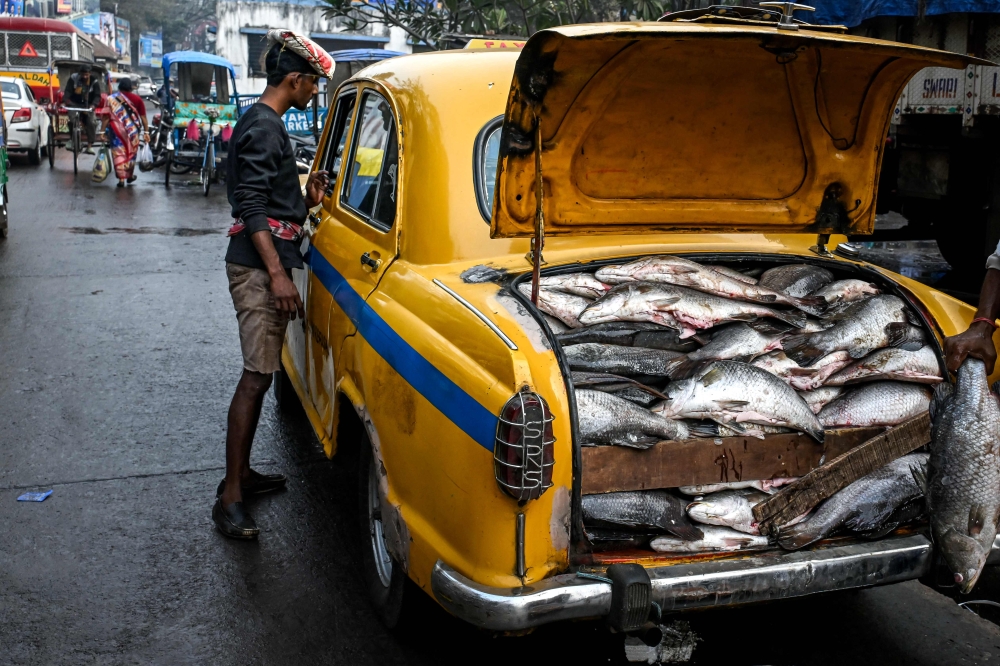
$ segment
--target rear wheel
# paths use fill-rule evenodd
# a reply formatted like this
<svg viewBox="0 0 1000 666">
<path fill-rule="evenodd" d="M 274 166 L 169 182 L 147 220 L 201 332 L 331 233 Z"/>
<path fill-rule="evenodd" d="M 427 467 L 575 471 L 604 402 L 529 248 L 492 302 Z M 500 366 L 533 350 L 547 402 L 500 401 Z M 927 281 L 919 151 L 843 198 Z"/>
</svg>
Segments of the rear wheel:
<svg viewBox="0 0 1000 666">
<path fill-rule="evenodd" d="M 379 487 L 379 476 L 369 442 L 365 441 L 361 446 L 358 482 L 359 499 L 358 503 L 361 544 L 362 573 L 371 603 L 383 624 L 391 629 L 396 626 L 402 614 L 407 577 L 404 571 L 388 552 L 383 531 Z"/>
<path fill-rule="evenodd" d="M 78 174 L 78 159 L 82 148 L 81 143 L 81 137 L 78 122 L 73 125 L 71 140 L 71 147 L 73 154 L 73 166 L 74 174 Z"/>
<path fill-rule="evenodd" d="M 173 151 L 167 151 L 166 156 L 165 181 L 165 187 L 169 188 L 170 180 L 170 176 L 172 171 L 173 161 Z"/>
<path fill-rule="evenodd" d="M 204 196 L 208 196 L 212 182 L 214 178 L 215 166 L 215 158 L 214 143 L 211 141 L 207 141 L 206 151 L 201 172 L 202 185 Z"/>
<path fill-rule="evenodd" d="M 4 239 L 8 237 L 9 230 L 8 221 L 8 207 L 5 200 L 0 207 L 0 239 Z"/>
<path fill-rule="evenodd" d="M 54 132 L 50 125 L 47 137 L 46 152 L 50 168 L 54 168 L 55 160 L 55 145 Z"/>
<path fill-rule="evenodd" d="M 36 145 L 34 149 L 29 150 L 28 155 L 29 163 L 34 166 L 41 164 L 42 158 L 42 140 L 40 131 L 38 131 L 36 139 L 37 137 Z"/>
</svg>

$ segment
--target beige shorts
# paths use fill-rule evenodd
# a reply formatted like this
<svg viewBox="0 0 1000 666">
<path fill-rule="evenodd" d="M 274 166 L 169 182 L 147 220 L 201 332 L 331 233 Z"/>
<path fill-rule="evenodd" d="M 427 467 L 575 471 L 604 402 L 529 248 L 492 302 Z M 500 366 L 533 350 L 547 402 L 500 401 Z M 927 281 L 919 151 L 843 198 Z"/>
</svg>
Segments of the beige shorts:
<svg viewBox="0 0 1000 666">
<path fill-rule="evenodd" d="M 237 315 L 241 346 L 245 370 L 269 375 L 281 368 L 281 354 L 287 323 L 286 318 L 277 311 L 270 287 L 270 278 L 266 270 L 227 263 L 226 268 L 229 281 L 229 288 Z"/>
</svg>

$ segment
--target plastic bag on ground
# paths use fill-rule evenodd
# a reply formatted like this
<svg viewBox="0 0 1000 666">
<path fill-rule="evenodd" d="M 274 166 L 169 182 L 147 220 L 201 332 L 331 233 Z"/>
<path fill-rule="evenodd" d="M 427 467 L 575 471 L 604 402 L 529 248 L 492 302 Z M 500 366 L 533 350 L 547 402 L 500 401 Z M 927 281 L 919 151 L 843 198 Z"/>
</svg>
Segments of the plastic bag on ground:
<svg viewBox="0 0 1000 666">
<path fill-rule="evenodd" d="M 111 170 L 111 165 L 110 154 L 106 147 L 101 147 L 97 155 L 93 168 L 92 177 L 92 181 L 96 183 L 100 183 L 106 180 Z"/>
</svg>

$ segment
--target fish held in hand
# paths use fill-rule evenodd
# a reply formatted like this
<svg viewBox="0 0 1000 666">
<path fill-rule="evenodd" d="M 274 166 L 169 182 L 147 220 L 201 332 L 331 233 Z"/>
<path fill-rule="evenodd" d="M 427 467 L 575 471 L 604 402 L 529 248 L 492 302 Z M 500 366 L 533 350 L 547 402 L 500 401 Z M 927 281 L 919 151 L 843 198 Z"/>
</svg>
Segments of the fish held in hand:
<svg viewBox="0 0 1000 666">
<path fill-rule="evenodd" d="M 700 528 L 704 535 L 702 539 L 692 540 L 685 540 L 673 537 L 657 537 L 650 542 L 650 546 L 654 551 L 666 553 L 730 552 L 760 548 L 766 548 L 769 544 L 768 537 L 746 534 L 727 527 L 713 526 L 706 525 Z"/>
<path fill-rule="evenodd" d="M 849 303 L 861 300 L 873 295 L 878 295 L 882 291 L 874 284 L 863 280 L 853 279 L 846 279 L 833 282 L 811 293 L 810 295 L 822 297 L 828 305 L 839 303 Z"/>
<path fill-rule="evenodd" d="M 612 321 L 586 326 L 557 335 L 557 339 L 561 345 L 567 345 L 587 343 L 612 344 L 627 346 L 635 346 L 681 352 L 689 352 L 698 348 L 698 343 L 694 338 L 681 340 L 677 330 L 649 322 Z"/>
<path fill-rule="evenodd" d="M 903 333 L 908 322 L 908 308 L 899 297 L 891 295 L 879 295 L 851 306 L 850 315 L 840 319 L 829 329 L 815 333 L 789 336 L 781 344 L 786 354 L 802 366 L 810 365 L 820 358 L 836 351 L 847 351 L 852 358 L 859 359 L 876 349 L 891 346 L 897 327 L 889 328 L 893 324 L 900 324 L 899 333 Z"/>
<path fill-rule="evenodd" d="M 683 378 L 689 376 L 698 366 L 704 363 L 719 360 L 730 360 L 749 361 L 780 346 L 780 341 L 787 334 L 778 332 L 761 332 L 745 323 L 740 322 L 725 326 L 714 333 L 710 341 L 704 346 L 668 363 L 667 372 L 673 378 Z"/>
<path fill-rule="evenodd" d="M 685 423 L 664 417 L 627 400 L 604 392 L 578 388 L 575 392 L 577 407 L 579 432 L 584 445 L 616 445 L 645 450 L 659 441 L 689 439 L 690 431 Z"/>
<path fill-rule="evenodd" d="M 955 385 L 942 383 L 935 388 L 931 414 L 932 421 L 927 503 L 933 540 L 942 554 L 961 591 L 967 594 L 975 585 L 991 551 L 1000 517 L 1000 413 L 996 395 L 989 391 L 984 363 L 969 356 L 960 367 Z"/>
<path fill-rule="evenodd" d="M 609 373 L 622 375 L 667 376 L 667 364 L 681 356 L 678 352 L 592 343 L 565 346 L 563 350 L 571 370 Z"/>
<path fill-rule="evenodd" d="M 890 381 L 881 381 L 862 385 L 855 389 L 849 390 L 823 408 L 817 416 L 824 428 L 891 426 L 897 425 L 926 411 L 929 406 L 931 393 L 927 386 L 918 384 Z"/>
<path fill-rule="evenodd" d="M 893 380 L 929 384 L 935 384 L 943 381 L 937 356 L 931 347 L 927 346 L 915 351 L 908 351 L 898 348 L 886 348 L 878 350 L 859 360 L 830 377 L 825 383 L 830 386 L 851 384 L 863 381 L 884 380 Z"/>
<path fill-rule="evenodd" d="M 571 328 L 580 328 L 582 325 L 578 318 L 581 313 L 593 302 L 589 299 L 575 295 L 549 289 L 539 288 L 537 307 L 544 313 L 553 316 Z M 527 298 L 531 299 L 531 283 L 523 283 L 518 286 L 519 291 Z"/>
<path fill-rule="evenodd" d="M 803 264 L 792 264 L 772 268 L 764 272 L 758 281 L 758 285 L 782 292 L 791 297 L 804 297 L 834 281 L 834 275 L 825 268 Z"/>
<path fill-rule="evenodd" d="M 596 274 L 598 279 L 615 284 L 639 281 L 670 284 L 690 288 L 720 297 L 770 305 L 786 305 L 810 311 L 821 311 L 825 304 L 823 298 L 804 296 L 800 298 L 793 298 L 782 292 L 745 281 L 681 257 L 665 255 L 653 257 L 648 257 L 620 266 L 610 266 L 599 269 Z"/>
<path fill-rule="evenodd" d="M 610 290 L 611 286 L 600 281 L 593 274 L 585 272 L 578 272 L 569 274 L 541 277 L 539 281 L 540 288 L 562 292 L 592 299 L 596 299 L 602 296 Z"/>
<path fill-rule="evenodd" d="M 652 410 L 670 418 L 710 419 L 738 429 L 743 423 L 788 427 L 808 434 L 821 443 L 824 437 L 823 430 L 817 417 L 792 388 L 769 372 L 745 363 L 730 361 L 716 361 L 688 379 L 673 382 L 666 388 L 669 399 Z"/>
<path fill-rule="evenodd" d="M 687 502 L 665 491 L 627 491 L 582 496 L 582 511 L 584 519 L 587 523 L 597 523 L 624 526 L 637 529 L 653 529 L 667 532 L 674 535 L 681 540 L 691 541 L 703 538 L 703 532 L 688 519 L 685 509 Z"/>
<path fill-rule="evenodd" d="M 883 535 L 899 526 L 900 516 L 899 510 L 924 496 L 926 489 L 928 454 L 917 453 L 907 455 L 897 459 L 846 486 L 821 504 L 807 520 L 796 525 L 779 527 L 777 539 L 780 546 L 788 550 L 797 550 L 844 530 L 871 537 Z"/>
<path fill-rule="evenodd" d="M 762 317 L 774 318 L 796 327 L 804 325 L 806 316 L 799 312 L 777 310 L 761 305 L 727 299 L 685 287 L 672 285 L 641 282 L 620 285 L 611 290 L 608 294 L 591 305 L 579 316 L 582 324 L 587 325 L 610 321 L 649 321 L 679 330 L 681 339 L 692 337 L 699 330 L 713 327 L 721 323 L 733 321 L 753 321 Z"/>
</svg>

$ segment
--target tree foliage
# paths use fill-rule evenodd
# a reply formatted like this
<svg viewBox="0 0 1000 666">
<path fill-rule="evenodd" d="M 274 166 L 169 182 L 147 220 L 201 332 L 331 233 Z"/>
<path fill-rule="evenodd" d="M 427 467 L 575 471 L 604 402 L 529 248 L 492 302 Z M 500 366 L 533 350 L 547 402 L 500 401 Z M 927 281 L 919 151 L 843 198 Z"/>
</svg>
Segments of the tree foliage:
<svg viewBox="0 0 1000 666">
<path fill-rule="evenodd" d="M 205 21 L 215 19 L 216 11 L 216 0 L 101 0 L 101 10 L 111 12 L 117 7 L 117 15 L 129 21 L 132 41 L 135 42 L 141 32 L 154 32 L 162 27 L 164 51 L 173 50 L 175 44 L 186 42 L 192 28 Z"/>
<path fill-rule="evenodd" d="M 339 19 L 347 30 L 366 31 L 373 27 L 384 25 L 403 29 L 414 43 L 425 44 L 432 48 L 448 48 L 452 43 L 449 37 L 455 35 L 497 35 L 527 37 L 539 30 L 558 25 L 626 20 L 655 20 L 668 11 L 696 8 L 713 4 L 703 0 L 324 0 L 329 6 L 324 9 L 327 16 Z M 716 0 L 715 4 L 743 4 L 734 0 Z"/>
</svg>

